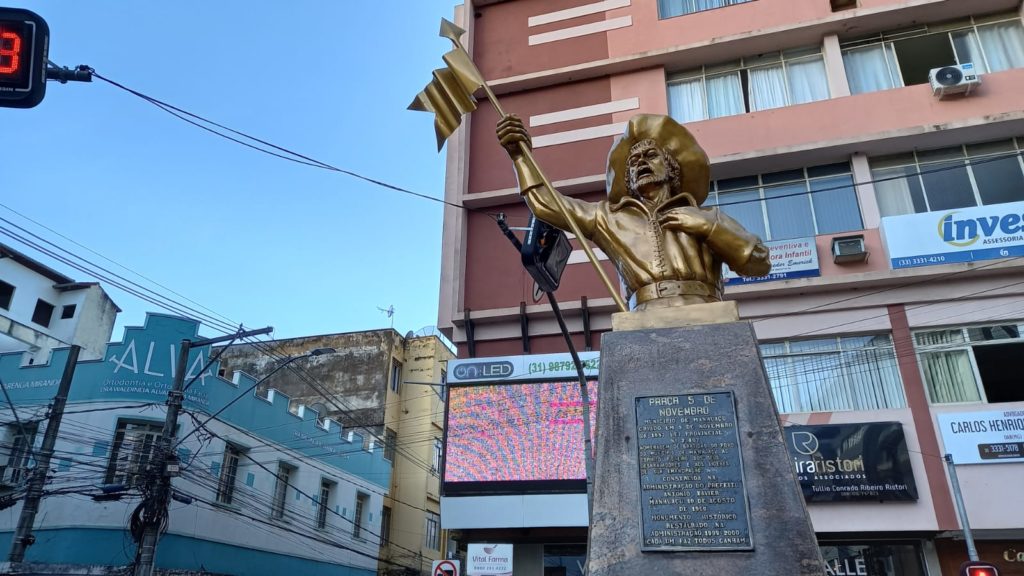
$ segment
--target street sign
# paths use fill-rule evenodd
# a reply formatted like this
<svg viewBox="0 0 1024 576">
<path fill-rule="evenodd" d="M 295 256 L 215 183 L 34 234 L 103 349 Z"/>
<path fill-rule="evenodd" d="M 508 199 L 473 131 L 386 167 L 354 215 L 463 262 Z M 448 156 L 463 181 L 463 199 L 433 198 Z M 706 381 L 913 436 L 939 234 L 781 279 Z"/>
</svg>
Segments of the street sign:
<svg viewBox="0 0 1024 576">
<path fill-rule="evenodd" d="M 28 10 L 0 7 L 0 107 L 29 108 L 36 106 L 44 98 L 46 86 L 46 66 L 48 49 L 49 31 L 47 24 L 40 16 Z"/>
<path fill-rule="evenodd" d="M 434 560 L 432 566 L 432 576 L 460 576 L 460 560 Z"/>
</svg>

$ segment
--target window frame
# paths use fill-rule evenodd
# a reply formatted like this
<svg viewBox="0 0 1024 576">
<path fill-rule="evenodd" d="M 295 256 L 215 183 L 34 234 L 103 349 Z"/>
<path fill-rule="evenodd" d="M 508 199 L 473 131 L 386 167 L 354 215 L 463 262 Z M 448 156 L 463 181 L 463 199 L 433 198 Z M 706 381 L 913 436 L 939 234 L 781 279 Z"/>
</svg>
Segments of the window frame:
<svg viewBox="0 0 1024 576">
<path fill-rule="evenodd" d="M 395 461 L 397 446 L 397 432 L 389 427 L 385 427 L 384 434 L 383 458 L 393 463 Z"/>
<path fill-rule="evenodd" d="M 871 411 L 898 409 L 905 409 L 908 405 L 906 389 L 899 367 L 899 359 L 891 332 L 876 332 L 863 334 L 846 334 L 813 338 L 799 338 L 759 343 L 759 352 L 765 364 L 766 378 L 774 396 L 777 389 L 786 388 L 790 400 L 784 404 L 776 398 L 776 406 L 780 414 L 797 414 L 801 413 Z M 783 382 L 778 387 L 773 383 L 771 377 L 773 371 L 769 369 L 766 360 L 777 359 L 835 355 L 840 361 L 832 370 L 837 373 L 845 389 L 853 393 L 855 380 L 851 378 L 850 369 L 854 364 L 843 363 L 843 354 L 849 352 L 870 351 L 890 350 L 893 371 L 899 391 L 898 402 L 884 406 L 863 408 L 853 406 L 840 408 L 834 407 L 815 409 L 808 405 L 813 399 L 805 399 L 799 394 L 801 386 L 820 386 L 813 382 L 804 383 L 795 381 L 799 376 L 811 372 L 807 371 L 790 374 L 795 382 Z M 876 338 L 881 336 L 887 337 L 888 345 L 844 347 L 842 341 L 860 338 Z M 793 343 L 825 342 L 830 340 L 834 342 L 834 346 L 826 349 L 793 351 Z M 884 382 L 875 383 L 884 393 Z M 781 347 L 781 351 L 777 352 L 770 351 L 772 347 Z M 794 410 L 783 410 L 784 405 L 793 406 Z M 851 399 L 856 400 L 851 394 Z"/>
<path fill-rule="evenodd" d="M 663 15 L 660 1 L 656 2 L 656 7 L 659 20 L 665 20 L 705 12 L 727 8 L 734 6 L 751 2 L 756 0 L 725 0 L 726 5 L 711 8 L 697 9 L 695 4 L 693 4 L 694 0 L 679 0 L 684 6 L 684 11 L 679 14 L 668 15 L 668 16 Z M 685 10 L 685 5 L 693 5 L 694 9 L 690 11 Z"/>
<path fill-rule="evenodd" d="M 45 328 L 49 328 L 53 321 L 53 316 L 56 309 L 55 305 L 41 298 L 38 298 L 32 314 L 31 321 L 35 324 Z M 41 307 L 49 307 L 49 312 L 46 319 L 46 322 L 41 322 L 43 314 L 41 314 Z"/>
<path fill-rule="evenodd" d="M 38 422 L 22 422 L 21 424 L 13 423 L 7 424 L 7 445 L 5 449 L 7 456 L 6 462 L 0 467 L 0 476 L 8 486 L 19 486 L 28 478 L 29 469 L 28 464 L 31 459 L 38 432 Z"/>
<path fill-rule="evenodd" d="M 427 549 L 439 551 L 441 539 L 440 514 L 430 511 L 425 511 L 425 518 L 424 545 Z"/>
<path fill-rule="evenodd" d="M 390 544 L 390 534 L 392 518 L 392 508 L 388 506 L 383 506 L 381 514 L 380 543 L 382 547 Z"/>
<path fill-rule="evenodd" d="M 896 42 L 931 35 L 946 34 L 956 61 L 947 64 L 957 65 L 969 62 L 961 58 L 953 38 L 954 33 L 969 30 L 974 33 L 975 38 L 981 38 L 977 29 L 1015 21 L 1024 28 L 1024 22 L 1020 15 L 1011 12 L 980 17 L 974 16 L 949 22 L 918 26 L 914 28 L 881 33 L 862 38 L 841 42 L 840 49 L 845 62 L 845 55 L 849 52 L 882 44 L 884 50 L 890 54 L 896 67 L 895 77 L 886 57 L 887 68 L 894 85 L 893 89 L 906 87 L 898 54 L 893 45 Z M 982 62 L 970 62 L 977 65 L 980 73 L 991 73 L 989 58 L 980 40 L 977 47 L 982 57 Z M 850 88 L 852 96 L 875 91 L 856 92 L 851 84 Z M 896 86 L 895 80 L 900 80 Z"/>
<path fill-rule="evenodd" d="M 1006 320 L 998 323 L 988 322 L 984 323 L 942 327 L 930 327 L 913 330 L 911 336 L 920 375 L 929 405 L 942 406 L 959 406 L 983 404 L 987 405 L 1002 404 L 990 402 L 983 382 L 974 351 L 974 347 L 1018 343 L 1024 347 L 1024 320 Z M 971 372 L 979 399 L 956 402 L 939 402 L 934 400 L 929 382 L 926 373 L 922 355 L 931 352 L 952 352 L 955 351 L 966 351 L 971 368 Z M 1015 325 L 1022 335 L 1017 339 L 1010 338 L 982 341 L 971 341 L 969 330 L 1003 326 Z M 959 331 L 962 337 L 961 341 L 948 344 L 918 344 L 918 336 L 930 333 Z"/>
<path fill-rule="evenodd" d="M 332 498 L 336 491 L 337 483 L 327 478 L 323 477 L 321 479 L 317 504 L 315 524 L 316 528 L 320 530 L 326 530 L 329 528 L 328 515 Z"/>
<path fill-rule="evenodd" d="M 436 476 L 440 472 L 443 456 L 443 440 L 439 437 L 435 437 L 434 440 L 431 467 L 431 473 Z"/>
<path fill-rule="evenodd" d="M 397 394 L 401 394 L 401 374 L 403 366 L 401 362 L 396 358 L 392 357 L 391 359 L 389 375 L 389 386 L 392 391 Z"/>
<path fill-rule="evenodd" d="M 275 481 L 273 497 L 271 504 L 271 518 L 278 520 L 285 520 L 287 509 L 287 500 L 288 488 L 293 485 L 291 481 L 292 474 L 298 471 L 296 467 L 288 463 L 279 461 Z"/>
<path fill-rule="evenodd" d="M 847 161 L 848 170 L 821 176 L 811 176 L 810 171 L 818 167 L 844 164 L 842 162 L 797 168 L 792 170 L 802 170 L 803 180 L 780 181 L 769 184 L 764 184 L 764 176 L 774 174 L 770 172 L 748 176 L 748 178 L 757 178 L 757 186 L 720 190 L 720 182 L 731 179 L 712 180 L 708 197 L 704 205 L 709 206 L 719 206 L 728 214 L 729 201 L 722 203 L 723 194 L 726 198 L 731 194 L 756 191 L 764 230 L 764 241 L 780 241 L 803 237 L 797 236 L 775 237 L 772 233 L 772 224 L 768 208 L 768 202 L 775 199 L 767 196 L 766 191 L 784 186 L 788 186 L 802 182 L 804 189 L 802 196 L 806 197 L 813 227 L 813 236 L 828 234 L 840 234 L 864 229 L 864 220 L 857 189 L 858 185 L 855 179 L 851 163 Z M 857 216 L 861 227 L 853 229 L 824 232 L 820 230 L 813 195 L 822 192 L 811 189 L 814 182 L 836 178 L 841 176 L 849 176 L 851 181 L 849 186 L 854 201 L 857 207 Z"/>
<path fill-rule="evenodd" d="M 162 433 L 163 425 L 158 422 L 127 418 L 117 419 L 104 479 L 104 484 L 124 484 L 129 487 L 134 487 L 145 477 L 149 463 L 158 447 Z M 151 442 L 148 446 L 148 452 L 136 454 L 134 449 L 127 457 L 125 469 L 121 470 L 119 464 L 120 457 L 125 441 L 129 426 L 142 428 L 141 436 L 145 438 L 151 438 Z M 144 439 L 142 446 L 146 450 L 147 445 Z"/>
<path fill-rule="evenodd" d="M 352 536 L 354 539 L 363 540 L 365 539 L 362 533 L 369 528 L 365 524 L 365 520 L 367 516 L 367 510 L 370 500 L 370 496 L 366 492 L 356 491 L 355 504 L 353 510 L 353 523 Z"/>
<path fill-rule="evenodd" d="M 825 86 L 828 93 L 825 99 L 809 101 L 812 102 L 827 100 L 832 98 L 832 91 L 828 84 L 828 71 L 825 61 L 822 45 L 809 45 L 773 52 L 763 55 L 746 57 L 716 65 L 703 65 L 699 67 L 670 75 L 666 82 L 666 92 L 670 94 L 671 86 L 695 80 L 699 78 L 703 103 L 702 117 L 695 120 L 684 120 L 670 109 L 668 114 L 681 123 L 703 121 L 798 105 L 793 102 L 790 86 L 789 67 L 795 64 L 817 59 L 823 64 Z M 786 103 L 781 106 L 754 110 L 752 104 L 753 98 L 749 78 L 749 70 L 781 66 L 784 80 L 783 84 Z M 722 77 L 731 74 L 738 74 L 744 103 L 744 112 L 719 116 L 711 117 L 708 93 L 708 79 Z M 770 59 L 772 54 L 777 54 L 777 59 Z M 671 95 L 668 103 L 671 107 Z"/>
<path fill-rule="evenodd" d="M 10 311 L 10 308 L 13 303 L 16 290 L 16 286 L 0 279 L 0 295 L 3 295 L 9 287 L 9 294 L 5 297 L 6 302 L 2 299 L 0 299 L 0 309 Z"/>
<path fill-rule="evenodd" d="M 215 500 L 219 504 L 227 506 L 234 506 L 233 501 L 238 481 L 239 471 L 241 467 L 241 459 L 244 457 L 245 449 L 232 443 L 226 442 L 218 480 Z"/>
<path fill-rule="evenodd" d="M 954 163 L 961 162 L 966 171 L 971 187 L 971 193 L 976 203 L 972 206 L 961 207 L 966 208 L 997 205 L 1002 203 L 983 204 L 982 192 L 974 172 L 974 160 L 990 161 L 998 157 L 1012 158 L 1015 156 L 1024 179 L 1024 137 L 1016 137 L 978 143 L 970 143 L 925 150 L 914 150 L 902 153 L 869 158 L 869 166 L 872 182 L 892 176 L 875 174 L 879 172 L 909 168 L 913 170 L 914 174 L 904 176 L 904 178 L 915 178 L 922 192 L 926 210 L 922 212 L 914 212 L 908 214 L 921 214 L 944 210 L 942 209 L 933 210 L 922 171 Z M 972 153 L 968 148 L 994 143 L 1011 142 L 1015 152 Z M 960 155 L 958 159 L 921 160 L 920 155 L 959 147 Z M 907 214 L 881 214 L 882 203 L 877 196 L 879 192 L 878 187 L 874 187 L 881 217 L 898 216 Z M 877 167 L 870 165 L 873 161 L 884 165 Z M 907 160 L 900 161 L 900 157 L 907 157 Z M 1013 201 L 1024 201 L 1024 196 L 1020 200 Z"/>
</svg>

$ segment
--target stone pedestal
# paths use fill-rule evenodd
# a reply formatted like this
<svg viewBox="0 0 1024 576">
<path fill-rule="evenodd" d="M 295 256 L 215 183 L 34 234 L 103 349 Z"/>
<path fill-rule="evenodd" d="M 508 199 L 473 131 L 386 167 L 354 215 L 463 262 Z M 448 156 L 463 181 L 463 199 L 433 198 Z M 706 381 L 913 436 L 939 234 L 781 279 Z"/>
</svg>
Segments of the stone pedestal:
<svg viewBox="0 0 1024 576">
<path fill-rule="evenodd" d="M 747 321 L 694 326 L 612 332 L 603 335 L 596 443 L 596 466 L 589 566 L 589 576 L 687 575 L 823 576 L 823 565 L 790 456 L 784 445 L 778 415 L 762 368 L 753 329 Z"/>
</svg>

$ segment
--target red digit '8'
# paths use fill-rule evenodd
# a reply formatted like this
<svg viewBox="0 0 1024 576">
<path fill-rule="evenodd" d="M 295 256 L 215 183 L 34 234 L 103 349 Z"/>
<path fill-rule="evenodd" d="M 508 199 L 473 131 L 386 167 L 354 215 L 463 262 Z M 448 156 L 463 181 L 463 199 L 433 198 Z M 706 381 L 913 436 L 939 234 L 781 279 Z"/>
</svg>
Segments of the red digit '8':
<svg viewBox="0 0 1024 576">
<path fill-rule="evenodd" d="M 12 74 L 18 71 L 20 62 L 21 38 L 17 33 L 9 31 L 2 31 L 0 34 L 0 73 Z M 5 62 L 9 57 L 9 62 Z"/>
</svg>

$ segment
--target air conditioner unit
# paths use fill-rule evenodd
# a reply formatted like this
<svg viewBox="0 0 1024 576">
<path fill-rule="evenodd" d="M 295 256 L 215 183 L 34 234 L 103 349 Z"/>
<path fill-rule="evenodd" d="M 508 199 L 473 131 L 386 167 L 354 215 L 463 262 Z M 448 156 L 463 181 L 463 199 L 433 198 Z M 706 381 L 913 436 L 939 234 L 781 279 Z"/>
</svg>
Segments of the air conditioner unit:
<svg viewBox="0 0 1024 576">
<path fill-rule="evenodd" d="M 929 73 L 929 79 L 934 95 L 940 98 L 950 95 L 959 94 L 967 95 L 982 83 L 973 63 L 964 63 L 957 65 L 953 65 L 932 69 Z"/>
<path fill-rule="evenodd" d="M 836 237 L 832 239 L 832 243 L 833 261 L 838 264 L 842 263 L 857 262 L 862 262 L 867 260 L 869 254 L 866 248 L 864 238 L 861 234 L 856 236 Z"/>
</svg>

